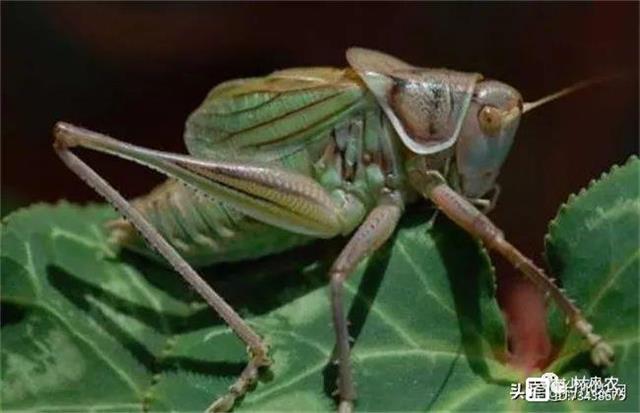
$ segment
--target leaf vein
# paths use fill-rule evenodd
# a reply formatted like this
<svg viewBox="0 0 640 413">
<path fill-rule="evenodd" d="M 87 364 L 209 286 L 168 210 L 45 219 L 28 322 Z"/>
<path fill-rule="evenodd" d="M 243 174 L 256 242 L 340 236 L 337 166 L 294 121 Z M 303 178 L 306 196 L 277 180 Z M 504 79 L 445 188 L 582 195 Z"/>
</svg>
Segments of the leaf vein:
<svg viewBox="0 0 640 413">
<path fill-rule="evenodd" d="M 424 270 L 416 264 L 414 259 L 409 255 L 404 246 L 402 242 L 398 242 L 398 246 L 399 250 L 403 256 L 412 268 L 416 274 L 418 279 L 423 285 L 427 294 L 431 297 L 442 307 L 451 314 L 455 316 L 456 312 L 448 305 L 436 294 L 432 291 L 428 283 L 428 277 Z"/>
<path fill-rule="evenodd" d="M 634 254 L 629 257 L 623 264 L 609 272 L 605 278 L 605 282 L 603 287 L 598 289 L 595 296 L 592 299 L 585 311 L 585 315 L 589 316 L 600 301 L 604 296 L 607 291 L 611 288 L 618 276 L 622 274 L 628 267 L 640 258 L 640 250 L 637 250 Z"/>
<path fill-rule="evenodd" d="M 378 317 L 394 331 L 396 332 L 397 336 L 403 339 L 408 344 L 415 348 L 421 347 L 419 343 L 420 340 L 415 339 L 412 335 L 400 327 L 400 322 L 392 317 L 390 317 L 382 310 L 379 302 L 375 305 L 366 297 L 361 296 L 360 294 L 356 294 L 356 292 L 352 286 L 345 284 L 345 289 L 357 299 L 362 300 L 369 307 L 371 312 L 375 313 Z"/>
</svg>

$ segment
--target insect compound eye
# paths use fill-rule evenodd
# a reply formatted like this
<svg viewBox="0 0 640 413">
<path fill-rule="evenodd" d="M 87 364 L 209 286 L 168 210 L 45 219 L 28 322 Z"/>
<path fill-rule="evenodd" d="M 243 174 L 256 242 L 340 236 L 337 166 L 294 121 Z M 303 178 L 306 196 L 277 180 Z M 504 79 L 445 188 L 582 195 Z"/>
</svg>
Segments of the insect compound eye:
<svg viewBox="0 0 640 413">
<path fill-rule="evenodd" d="M 480 128 L 485 135 L 489 136 L 494 137 L 498 136 L 502 127 L 502 119 L 503 121 L 502 111 L 495 107 L 488 105 L 484 105 L 478 114 L 478 119 Z"/>
</svg>

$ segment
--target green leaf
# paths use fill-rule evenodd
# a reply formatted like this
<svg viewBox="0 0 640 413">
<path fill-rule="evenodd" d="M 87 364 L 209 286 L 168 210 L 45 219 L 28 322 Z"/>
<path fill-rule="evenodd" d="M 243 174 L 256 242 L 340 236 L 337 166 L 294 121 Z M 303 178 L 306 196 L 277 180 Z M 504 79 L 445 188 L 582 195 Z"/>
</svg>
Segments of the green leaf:
<svg viewBox="0 0 640 413">
<path fill-rule="evenodd" d="M 2 303 L 10 319 L 3 327 L 2 407 L 11 409 L 106 410 L 201 410 L 225 390 L 243 367 L 247 359 L 244 347 L 172 271 L 129 253 L 113 254 L 100 225 L 114 214 L 106 207 L 36 206 L 11 215 L 2 229 Z M 353 353 L 361 409 L 406 410 L 429 407 L 445 409 L 459 403 L 460 395 L 497 387 L 507 401 L 507 390 L 496 382 L 513 374 L 498 363 L 505 355 L 505 335 L 501 315 L 495 301 L 492 267 L 479 245 L 444 219 L 432 229 L 417 215 L 406 219 L 391 245 L 359 268 L 348 283 L 350 329 L 356 340 Z M 255 389 L 242 402 L 237 410 L 330 410 L 334 408 L 335 367 L 329 362 L 334 342 L 326 286 L 326 271 L 346 240 L 337 240 L 254 262 L 218 266 L 202 271 L 205 276 L 271 344 L 274 365 Z"/>
<path fill-rule="evenodd" d="M 552 333 L 559 347 L 558 358 L 548 369 L 566 377 L 585 374 L 612 374 L 628 387 L 626 402 L 529 403 L 509 400 L 510 383 L 523 380 L 521 374 L 501 364 L 506 358 L 505 333 L 501 314 L 494 297 L 493 271 L 487 256 L 475 241 L 441 217 L 432 228 L 425 224 L 425 211 L 406 216 L 390 245 L 361 265 L 348 281 L 350 331 L 354 337 L 353 356 L 359 398 L 357 408 L 362 411 L 449 410 L 575 410 L 634 410 L 638 402 L 638 286 L 639 162 L 635 158 L 568 202 L 551 225 L 547 252 L 553 272 L 588 315 L 596 330 L 615 346 L 619 358 L 610 373 L 592 370 L 583 341 L 565 328 L 555 309 L 552 313 Z M 225 390 L 245 365 L 247 356 L 243 345 L 171 270 L 127 252 L 114 250 L 108 243 L 101 224 L 115 214 L 103 206 L 79 207 L 63 203 L 56 206 L 38 205 L 9 215 L 2 228 L 2 409 L 141 411 L 200 411 Z M 235 411 L 325 411 L 334 409 L 335 367 L 329 362 L 334 343 L 326 284 L 327 271 L 345 239 L 319 243 L 284 254 L 251 262 L 218 265 L 200 272 L 269 342 L 274 363 L 251 393 L 243 399 Z"/>
<path fill-rule="evenodd" d="M 574 299 L 594 328 L 595 332 L 613 346 L 616 353 L 616 361 L 611 369 L 603 371 L 594 370 L 589 364 L 589 350 L 585 341 L 573 331 L 567 332 L 560 320 L 559 310 L 554 307 L 551 312 L 551 332 L 560 348 L 558 357 L 548 369 L 568 377 L 595 374 L 602 376 L 614 376 L 627 386 L 627 398 L 624 402 L 616 401 L 589 401 L 575 402 L 570 406 L 570 410 L 637 411 L 640 407 L 639 389 L 640 361 L 638 357 L 640 338 L 639 328 L 640 220 L 640 159 L 633 157 L 622 167 L 614 166 L 611 171 L 575 196 L 571 196 L 567 204 L 562 206 L 557 217 L 551 222 L 547 242 L 547 255 L 549 263 L 570 297 Z"/>
</svg>

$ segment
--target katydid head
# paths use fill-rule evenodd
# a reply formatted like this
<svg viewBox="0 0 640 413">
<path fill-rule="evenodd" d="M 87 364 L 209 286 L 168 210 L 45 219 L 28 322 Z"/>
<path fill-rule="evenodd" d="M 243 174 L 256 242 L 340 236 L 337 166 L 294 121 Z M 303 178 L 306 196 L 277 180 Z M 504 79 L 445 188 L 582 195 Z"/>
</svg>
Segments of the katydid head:
<svg viewBox="0 0 640 413">
<path fill-rule="evenodd" d="M 358 73 L 381 107 L 404 145 L 414 154 L 427 157 L 435 155 L 449 149 L 454 154 L 459 187 L 464 195 L 471 198 L 481 197 L 492 189 L 512 145 L 522 114 L 601 79 L 584 81 L 530 103 L 524 103 L 519 92 L 511 86 L 495 80 L 485 79 L 479 74 L 458 72 L 442 69 L 430 69 L 415 67 L 392 56 L 376 51 L 358 48 L 352 48 L 347 51 L 347 59 L 352 68 Z"/>
<path fill-rule="evenodd" d="M 462 192 L 469 197 L 479 197 L 487 193 L 495 185 L 495 181 L 512 145 L 523 109 L 522 99 L 518 91 L 506 84 L 493 80 L 485 80 L 476 85 L 469 108 L 464 118 L 463 125 L 456 144 L 455 153 L 457 171 Z"/>
<path fill-rule="evenodd" d="M 458 137 L 455 150 L 457 172 L 462 193 L 468 197 L 474 198 L 483 196 L 495 186 L 495 181 L 512 145 L 521 115 L 561 97 L 606 78 L 595 78 L 580 82 L 539 99 L 533 102 L 523 102 L 520 93 L 509 85 L 493 80 L 485 80 L 476 84 L 471 103 L 465 117 L 462 129 Z"/>
</svg>

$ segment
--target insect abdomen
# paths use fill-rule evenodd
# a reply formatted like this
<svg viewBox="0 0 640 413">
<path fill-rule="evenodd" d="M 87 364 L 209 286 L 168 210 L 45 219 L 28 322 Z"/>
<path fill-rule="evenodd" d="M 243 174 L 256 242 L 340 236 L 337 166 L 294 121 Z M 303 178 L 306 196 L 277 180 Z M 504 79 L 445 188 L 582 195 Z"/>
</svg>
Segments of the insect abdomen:
<svg viewBox="0 0 640 413">
<path fill-rule="evenodd" d="M 310 242 L 312 238 L 283 230 L 260 222 L 239 212 L 232 207 L 198 193 L 175 180 L 169 179 L 148 194 L 133 201 L 134 205 L 186 260 L 196 266 L 203 266 L 219 262 L 228 262 L 254 258 L 280 252 Z M 160 258 L 151 252 L 130 224 L 120 218 L 107 224 L 111 231 L 112 241 L 127 248 L 154 258 Z"/>
</svg>

